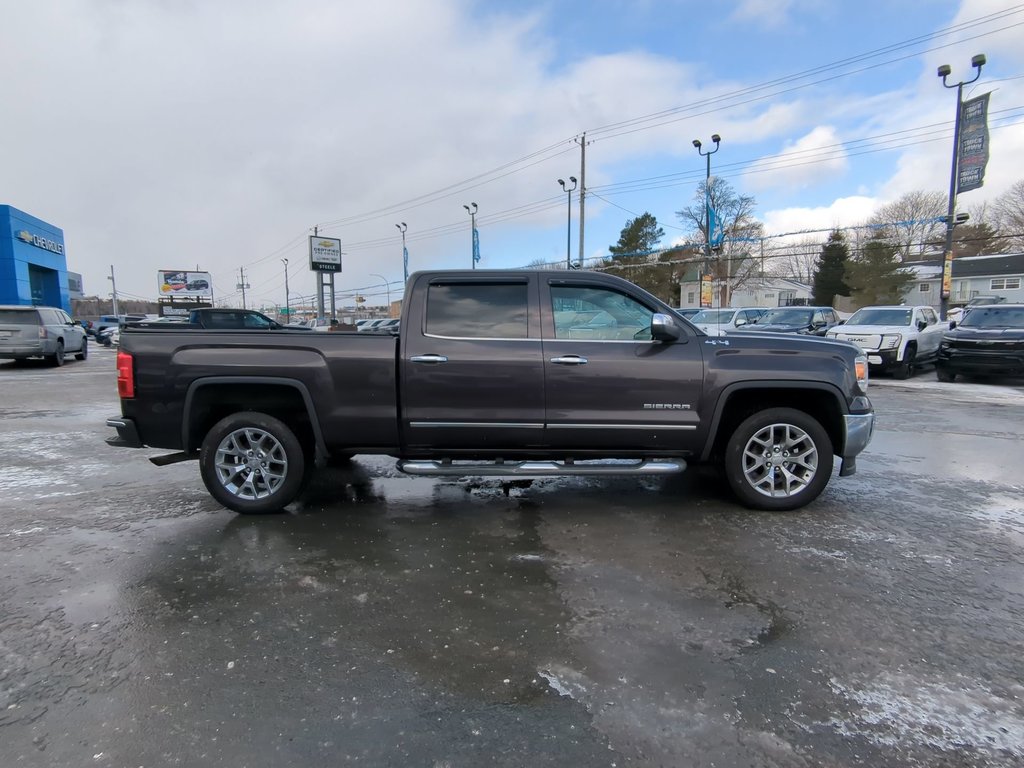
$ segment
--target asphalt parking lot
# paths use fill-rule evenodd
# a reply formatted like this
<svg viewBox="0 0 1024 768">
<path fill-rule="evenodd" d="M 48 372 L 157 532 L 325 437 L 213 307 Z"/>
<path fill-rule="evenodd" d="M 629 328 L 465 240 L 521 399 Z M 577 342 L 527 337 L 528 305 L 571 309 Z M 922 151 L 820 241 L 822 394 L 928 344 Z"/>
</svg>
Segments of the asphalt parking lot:
<svg viewBox="0 0 1024 768">
<path fill-rule="evenodd" d="M 545 480 L 525 487 L 480 480 L 446 481 L 400 476 L 387 459 L 358 457 L 347 470 L 323 470 L 289 514 L 246 519 L 224 511 L 205 493 L 194 462 L 156 468 L 145 459 L 160 452 L 109 448 L 104 420 L 117 412 L 112 350 L 92 349 L 88 360 L 54 368 L 0 364 L 0 763 L 5 766 L 596 766 L 1016 766 L 1024 763 L 1024 459 L 1024 382 L 937 382 L 931 370 L 903 383 L 877 377 L 870 388 L 880 423 L 854 478 L 835 478 L 813 506 L 791 514 L 754 513 L 738 507 L 715 477 L 694 470 L 670 479 Z"/>
</svg>

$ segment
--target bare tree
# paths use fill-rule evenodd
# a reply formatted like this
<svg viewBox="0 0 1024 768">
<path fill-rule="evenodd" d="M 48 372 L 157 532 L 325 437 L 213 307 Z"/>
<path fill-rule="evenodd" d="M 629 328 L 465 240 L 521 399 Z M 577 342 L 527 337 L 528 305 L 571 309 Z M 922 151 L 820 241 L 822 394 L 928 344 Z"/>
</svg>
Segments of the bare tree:
<svg viewBox="0 0 1024 768">
<path fill-rule="evenodd" d="M 712 177 L 708 189 L 711 207 L 722 223 L 724 238 L 722 245 L 715 250 L 705 267 L 714 277 L 719 286 L 721 306 L 728 306 L 732 290 L 741 287 L 761 273 L 760 244 L 764 234 L 763 224 L 752 216 L 757 203 L 752 196 L 737 194 L 730 184 L 721 177 Z M 705 183 L 701 183 L 696 190 L 693 203 L 677 213 L 680 220 L 691 232 L 690 246 L 698 247 L 708 239 L 708 228 Z"/>
<path fill-rule="evenodd" d="M 876 230 L 880 239 L 893 246 L 903 261 L 920 260 L 926 257 L 928 244 L 942 238 L 944 224 L 939 219 L 946 215 L 948 198 L 940 192 L 929 192 L 917 190 L 905 194 L 898 199 L 878 209 L 869 221 L 869 225 Z"/>
<path fill-rule="evenodd" d="M 804 237 L 799 240 L 787 243 L 774 245 L 767 249 L 765 272 L 774 277 L 789 278 L 810 285 L 816 270 L 823 243 L 822 239 L 810 237 Z"/>
<path fill-rule="evenodd" d="M 992 216 L 995 228 L 1003 238 L 1003 242 L 1013 251 L 1024 251 L 1024 179 L 1016 182 L 1005 192 L 995 199 L 992 205 Z"/>
</svg>

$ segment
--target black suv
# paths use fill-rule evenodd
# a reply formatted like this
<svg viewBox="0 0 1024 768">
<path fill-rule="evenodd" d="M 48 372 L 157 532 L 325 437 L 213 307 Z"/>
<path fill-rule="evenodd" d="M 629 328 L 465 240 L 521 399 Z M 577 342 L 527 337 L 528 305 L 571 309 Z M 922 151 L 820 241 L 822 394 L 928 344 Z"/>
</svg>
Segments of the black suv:
<svg viewBox="0 0 1024 768">
<path fill-rule="evenodd" d="M 829 329 L 841 323 L 833 307 L 797 306 L 773 308 L 753 322 L 731 332 L 741 333 L 748 332 L 791 333 L 824 336 Z"/>
<path fill-rule="evenodd" d="M 951 322 L 951 329 L 944 334 L 936 361 L 936 374 L 939 381 L 952 382 L 958 374 L 977 375 L 1024 375 L 1024 304 L 995 304 L 972 307 L 959 324 Z"/>
</svg>

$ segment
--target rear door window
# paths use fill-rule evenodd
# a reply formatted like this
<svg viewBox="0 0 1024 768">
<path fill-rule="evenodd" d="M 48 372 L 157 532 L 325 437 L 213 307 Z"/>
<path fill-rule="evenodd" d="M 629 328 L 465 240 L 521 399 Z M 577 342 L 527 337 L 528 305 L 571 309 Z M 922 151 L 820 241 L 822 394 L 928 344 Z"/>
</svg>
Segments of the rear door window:
<svg viewBox="0 0 1024 768">
<path fill-rule="evenodd" d="M 524 281 L 512 283 L 432 283 L 427 290 L 426 335 L 456 338 L 528 339 L 528 283 Z"/>
</svg>

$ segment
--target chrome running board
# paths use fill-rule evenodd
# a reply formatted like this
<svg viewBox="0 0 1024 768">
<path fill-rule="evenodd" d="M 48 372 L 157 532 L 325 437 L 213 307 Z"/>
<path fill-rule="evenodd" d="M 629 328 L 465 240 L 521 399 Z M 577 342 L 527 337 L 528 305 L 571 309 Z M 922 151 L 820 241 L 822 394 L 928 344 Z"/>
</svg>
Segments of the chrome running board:
<svg viewBox="0 0 1024 768">
<path fill-rule="evenodd" d="M 484 462 L 441 460 L 398 460 L 397 469 L 407 474 L 419 476 L 495 476 L 500 477 L 523 476 L 608 475 L 660 475 L 681 473 L 686 469 L 686 461 L 679 459 L 623 461 L 588 461 L 582 464 L 569 459 L 561 461 L 504 461 Z"/>
</svg>

